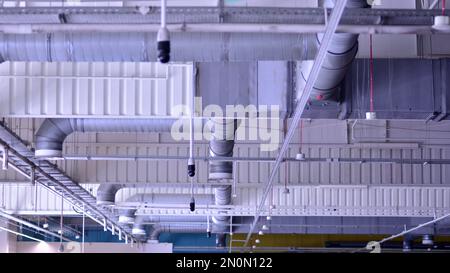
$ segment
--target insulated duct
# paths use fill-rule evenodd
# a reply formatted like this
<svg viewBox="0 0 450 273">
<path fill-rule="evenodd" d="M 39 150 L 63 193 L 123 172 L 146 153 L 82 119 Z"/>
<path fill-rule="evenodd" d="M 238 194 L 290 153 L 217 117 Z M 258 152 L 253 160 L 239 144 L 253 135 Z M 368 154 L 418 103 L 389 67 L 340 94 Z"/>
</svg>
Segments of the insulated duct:
<svg viewBox="0 0 450 273">
<path fill-rule="evenodd" d="M 197 223 L 193 226 L 201 230 L 207 234 L 207 224 L 206 226 L 207 218 L 205 217 L 198 217 L 190 216 L 192 217 L 187 216 L 183 217 L 184 216 L 166 216 L 162 217 L 158 216 L 151 216 L 137 215 L 133 221 L 132 234 L 141 237 L 145 237 L 147 234 L 147 230 L 145 226 L 152 225 L 153 227 L 158 226 L 164 226 L 169 225 L 173 227 L 185 226 L 186 224 L 193 223 Z"/>
<path fill-rule="evenodd" d="M 324 100 L 333 101 L 337 100 L 337 96 L 339 87 L 346 75 L 358 51 L 358 41 L 359 35 L 346 33 L 335 33 L 332 42 L 329 47 L 328 52 L 323 65 L 320 71 L 319 76 L 313 89 L 310 99 L 312 101 L 322 101 Z M 303 61 L 299 70 L 299 77 L 298 90 L 302 91 L 305 86 L 313 65 L 314 61 Z M 349 0 L 347 4 L 347 8 L 365 8 L 368 6 L 366 0 Z M 333 8 L 336 0 L 326 0 L 323 5 L 328 8 Z M 318 47 L 323 39 L 323 32 L 316 35 Z"/>
<path fill-rule="evenodd" d="M 233 119 L 214 119 L 213 122 L 214 122 L 212 138 L 210 145 L 209 152 L 211 157 L 232 157 L 233 153 L 235 134 L 238 125 L 238 121 Z M 233 162 L 215 161 L 209 161 L 209 179 L 214 180 L 231 180 L 233 177 Z M 231 186 L 227 185 L 225 186 L 219 186 L 215 188 L 215 204 L 223 206 L 231 204 Z M 216 229 L 216 233 L 224 233 L 229 231 L 230 216 L 213 216 L 212 219 Z"/>
<path fill-rule="evenodd" d="M 50 118 L 52 119 L 45 119 L 41 126 L 37 132 L 35 141 L 36 145 L 35 154 L 36 157 L 62 157 L 63 142 L 67 136 L 74 132 L 170 132 L 172 126 L 176 119 L 56 119 Z"/>
<path fill-rule="evenodd" d="M 105 183 L 104 183 L 99 186 L 97 190 L 96 201 L 97 205 L 113 205 L 115 202 L 115 196 L 118 191 L 126 185 L 121 184 Z"/>
<path fill-rule="evenodd" d="M 151 62 L 157 60 L 156 33 L 97 33 L 60 33 L 38 34 L 0 34 L 0 62 L 9 61 L 67 62 Z M 316 51 L 313 35 L 258 33 L 171 33 L 171 61 L 178 62 L 193 62 L 248 61 L 271 60 L 285 60 L 290 61 L 313 58 Z"/>
<path fill-rule="evenodd" d="M 41 126 L 36 134 L 36 144 L 35 155 L 38 157 L 62 157 L 63 143 L 66 137 L 75 131 L 82 132 L 170 132 L 173 124 L 177 119 L 131 119 L 127 120 L 123 119 L 46 119 Z M 232 157 L 233 153 L 235 131 L 237 127 L 237 121 L 233 119 L 213 119 L 212 134 L 212 138 L 210 142 L 210 157 Z M 209 175 L 209 179 L 220 180 L 232 179 L 232 162 L 216 161 L 210 161 Z M 227 205 L 231 204 L 231 186 L 218 186 L 215 190 L 215 195 L 213 199 L 209 200 L 203 200 L 196 196 L 196 200 L 199 204 L 206 203 L 213 203 L 217 205 Z M 122 186 L 116 184 L 108 185 L 104 184 L 99 189 L 97 203 L 100 205 L 110 205 L 114 203 L 115 195 Z M 164 203 L 171 204 L 175 200 L 180 200 L 180 195 L 170 196 L 166 196 L 166 200 L 158 199 L 157 195 L 139 195 L 139 193 L 126 202 L 157 203 Z M 212 218 L 214 225 L 214 229 L 216 233 L 222 233 L 227 232 L 230 218 L 227 216 L 216 216 Z M 134 216 L 134 210 L 121 210 L 119 220 L 121 222 L 129 222 Z M 137 226 L 135 232 L 142 232 L 141 227 Z M 190 197 L 182 202 L 189 203 Z"/>
<path fill-rule="evenodd" d="M 233 119 L 212 119 L 213 125 L 212 138 L 209 144 L 209 153 L 210 157 L 233 157 L 234 140 L 235 132 L 237 125 L 237 121 Z M 209 179 L 213 180 L 228 179 L 232 179 L 232 175 L 233 167 L 232 162 L 216 161 L 209 161 Z"/>
<path fill-rule="evenodd" d="M 159 241 L 159 236 L 163 233 L 206 233 L 206 231 L 204 227 L 192 226 L 177 226 L 165 225 L 163 226 L 154 226 L 154 228 L 151 233 L 149 237 L 149 240 L 155 241 Z"/>
<path fill-rule="evenodd" d="M 127 120 L 123 119 L 46 119 L 41 126 L 36 134 L 36 144 L 35 155 L 38 157 L 62 157 L 63 143 L 66 137 L 75 131 L 82 132 L 170 132 L 175 119 L 148 119 L 144 120 L 138 119 Z M 212 157 L 217 156 L 231 157 L 234 145 L 234 136 L 237 125 L 236 120 L 222 119 L 215 119 L 213 122 L 213 128 L 212 139 L 210 143 L 210 153 Z M 209 175 L 210 179 L 232 179 L 232 163 L 220 161 L 215 162 L 211 161 Z M 114 203 L 115 199 L 115 195 L 122 186 L 117 184 L 105 184 L 99 187 L 97 203 L 100 205 L 110 205 Z M 218 205 L 229 205 L 231 202 L 231 186 L 219 186 L 215 191 L 215 198 L 209 203 Z M 181 199 L 177 196 L 173 196 L 166 200 L 156 200 L 155 195 L 135 195 L 127 202 L 143 202 L 160 203 L 164 202 L 169 204 L 176 200 Z M 219 227 L 214 229 L 218 232 L 225 232 L 229 221 L 229 217 L 213 217 L 213 223 Z M 134 216 L 134 211 L 130 210 L 121 210 L 119 220 L 121 222 L 129 222 Z M 201 204 L 208 202 L 200 200 L 197 196 L 195 200 Z M 186 204 L 190 202 L 187 199 Z"/>
<path fill-rule="evenodd" d="M 173 205 L 188 204 L 190 200 L 190 196 L 181 194 L 137 194 L 128 198 L 125 202 L 128 203 L 153 204 L 166 204 Z M 135 216 L 136 209 L 129 209 L 127 210 L 120 210 L 119 223 L 128 223 L 133 222 L 132 234 L 135 235 L 146 236 L 145 222 L 149 220 L 148 216 Z M 213 195 L 197 195 L 196 198 L 196 202 L 201 205 L 210 205 L 214 204 L 215 198 Z M 176 217 L 174 217 L 174 221 L 176 221 Z M 181 220 L 186 220 L 184 219 L 178 219 Z M 204 220 L 206 221 L 206 217 Z"/>
</svg>

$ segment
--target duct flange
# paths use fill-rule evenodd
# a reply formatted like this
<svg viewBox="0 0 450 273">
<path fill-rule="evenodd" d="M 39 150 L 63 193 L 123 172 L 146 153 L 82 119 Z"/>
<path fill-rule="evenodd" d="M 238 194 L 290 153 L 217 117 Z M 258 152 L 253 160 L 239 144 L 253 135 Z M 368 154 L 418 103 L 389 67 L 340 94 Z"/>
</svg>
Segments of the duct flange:
<svg viewBox="0 0 450 273">
<path fill-rule="evenodd" d="M 60 150 L 53 150 L 45 149 L 35 150 L 35 156 L 49 159 L 58 159 L 58 160 L 63 158 L 62 155 L 62 151 Z"/>
</svg>

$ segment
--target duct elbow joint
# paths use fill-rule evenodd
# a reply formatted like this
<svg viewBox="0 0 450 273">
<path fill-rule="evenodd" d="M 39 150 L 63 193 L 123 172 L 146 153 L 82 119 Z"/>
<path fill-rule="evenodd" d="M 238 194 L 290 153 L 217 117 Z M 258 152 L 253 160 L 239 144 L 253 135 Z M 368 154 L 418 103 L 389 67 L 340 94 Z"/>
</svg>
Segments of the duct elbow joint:
<svg viewBox="0 0 450 273">
<path fill-rule="evenodd" d="M 170 44 L 170 34 L 167 28 L 163 27 L 165 28 L 162 28 L 158 31 L 157 40 L 158 61 L 162 63 L 168 63 L 170 60 L 171 45 Z"/>
<path fill-rule="evenodd" d="M 36 144 L 35 155 L 36 157 L 51 158 L 62 158 L 63 143 L 66 137 L 74 131 L 73 123 L 68 119 L 46 119 L 42 124 L 36 134 Z"/>
<path fill-rule="evenodd" d="M 100 185 L 97 191 L 96 202 L 97 205 L 110 206 L 115 204 L 115 196 L 116 194 L 123 186 L 119 184 L 113 184 L 105 183 Z"/>
</svg>

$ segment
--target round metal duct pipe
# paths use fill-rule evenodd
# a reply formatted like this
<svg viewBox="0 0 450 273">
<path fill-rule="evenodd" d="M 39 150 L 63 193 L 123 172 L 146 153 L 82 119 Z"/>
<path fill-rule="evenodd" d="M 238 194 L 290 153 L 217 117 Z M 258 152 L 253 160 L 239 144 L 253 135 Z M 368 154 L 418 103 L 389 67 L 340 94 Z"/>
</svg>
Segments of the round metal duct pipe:
<svg viewBox="0 0 450 273">
<path fill-rule="evenodd" d="M 67 62 L 151 62 L 157 60 L 156 33 L 101 33 L 97 32 L 89 33 L 69 33 L 27 34 L 0 34 L 0 62 L 9 61 Z M 202 62 L 280 60 L 292 61 L 304 58 L 306 53 L 310 54 L 307 58 L 313 58 L 316 50 L 314 43 L 314 35 L 308 34 L 303 35 L 293 34 L 253 33 L 171 33 L 171 61 L 178 62 Z"/>
<path fill-rule="evenodd" d="M 319 76 L 313 89 L 310 99 L 312 101 L 325 101 L 336 100 L 340 85 L 345 77 L 350 66 L 357 54 L 358 50 L 358 39 L 359 35 L 346 33 L 336 33 L 333 37 L 332 42 L 329 47 L 328 52 L 323 65 L 320 71 Z M 303 61 L 299 70 L 299 77 L 298 90 L 301 92 L 305 86 L 313 65 L 313 61 Z M 366 0 L 353 0 L 347 2 L 347 8 L 365 8 L 368 6 Z M 324 2 L 324 6 L 331 9 L 335 4 L 335 0 L 328 0 Z M 316 35 L 317 41 L 318 48 L 323 38 L 323 32 Z"/>
<path fill-rule="evenodd" d="M 85 119 L 59 119 L 51 118 L 45 120 L 37 132 L 35 141 L 36 145 L 35 154 L 36 157 L 45 157 L 49 158 L 54 157 L 62 157 L 63 143 L 67 136 L 74 132 L 170 132 L 172 126 L 176 119 L 97 119 L 93 118 Z"/>
</svg>

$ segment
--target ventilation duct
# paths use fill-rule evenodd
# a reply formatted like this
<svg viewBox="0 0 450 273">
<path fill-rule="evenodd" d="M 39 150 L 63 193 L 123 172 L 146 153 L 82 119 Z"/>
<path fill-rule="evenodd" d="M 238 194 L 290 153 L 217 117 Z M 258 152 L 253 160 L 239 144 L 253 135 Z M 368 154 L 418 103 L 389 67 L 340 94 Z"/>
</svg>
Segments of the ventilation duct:
<svg viewBox="0 0 450 273">
<path fill-rule="evenodd" d="M 233 157 L 234 140 L 235 132 L 237 125 L 237 121 L 233 119 L 212 119 L 213 127 L 212 138 L 209 144 L 209 153 L 210 157 Z M 209 179 L 212 180 L 228 179 L 232 179 L 232 166 L 233 166 L 232 162 L 216 161 L 209 161 Z"/>
<path fill-rule="evenodd" d="M 206 233 L 205 227 L 197 226 L 190 226 L 182 225 L 184 226 L 163 225 L 158 225 L 160 226 L 155 226 L 150 235 L 149 238 L 150 241 L 158 241 L 159 243 L 159 238 L 162 233 Z M 226 235 L 224 234 L 218 234 L 216 237 L 216 247 L 226 247 Z"/>
<path fill-rule="evenodd" d="M 214 119 L 213 122 L 214 122 L 212 138 L 210 145 L 209 152 L 211 157 L 232 157 L 233 153 L 235 134 L 238 125 L 238 121 L 233 119 Z M 209 180 L 231 180 L 233 177 L 233 163 L 224 161 L 209 161 Z M 222 186 L 215 187 L 215 204 L 223 206 L 230 205 L 231 203 L 231 186 L 227 185 Z M 230 217 L 228 216 L 213 216 L 212 219 L 216 229 L 216 233 L 224 233 L 229 231 Z"/>
<path fill-rule="evenodd" d="M 128 120 L 122 119 L 46 119 L 41 126 L 36 134 L 36 144 L 35 155 L 38 157 L 62 157 L 63 143 L 66 137 L 74 132 L 170 132 L 175 119 L 132 119 Z M 212 138 L 210 142 L 210 157 L 232 157 L 233 153 L 235 131 L 237 127 L 237 121 L 233 119 L 212 119 Z M 232 162 L 216 161 L 211 161 L 209 171 L 209 179 L 220 180 L 232 179 Z M 231 204 L 231 186 L 228 185 L 215 187 L 215 194 L 213 199 L 203 201 L 196 195 L 196 201 L 200 204 L 209 202 L 218 205 L 227 205 Z M 107 185 L 106 184 L 99 187 L 97 203 L 100 205 L 110 205 L 114 203 L 115 199 L 115 195 L 123 186 L 116 184 Z M 138 195 L 132 197 L 128 202 L 157 203 L 164 203 L 171 204 L 175 200 L 180 200 L 180 196 L 176 195 L 164 200 L 157 199 L 156 195 Z M 227 216 L 216 216 L 212 218 L 214 225 L 214 229 L 216 233 L 223 233 L 227 231 L 230 218 Z M 119 219 L 120 222 L 128 222 L 133 219 L 135 211 L 131 210 L 122 210 Z M 190 198 L 182 201 L 188 205 Z M 136 231 L 141 231 L 137 225 Z"/>
<path fill-rule="evenodd" d="M 63 142 L 67 136 L 74 132 L 158 132 L 170 132 L 172 125 L 175 121 L 175 119 L 46 119 L 37 132 L 35 141 L 36 145 L 35 154 L 36 157 L 62 157 Z"/>
<path fill-rule="evenodd" d="M 351 64 L 355 58 L 358 51 L 358 41 L 359 35 L 355 34 L 341 33 L 334 34 L 332 42 L 329 47 L 328 52 L 323 65 L 320 71 L 320 76 L 317 80 L 312 92 L 310 99 L 312 101 L 333 100 L 337 100 L 338 89 L 349 69 Z M 303 61 L 299 70 L 299 77 L 298 90 L 303 90 L 305 86 L 313 65 L 314 61 Z M 347 4 L 347 8 L 364 8 L 368 6 L 366 0 L 349 0 Z M 323 5 L 328 8 L 333 8 L 336 0 L 326 0 Z M 316 36 L 318 47 L 323 39 L 323 34 L 321 33 Z"/>
<path fill-rule="evenodd" d="M 156 61 L 157 57 L 156 38 L 156 33 L 54 33 L 50 34 L 0 34 L 0 62 L 7 61 L 69 62 L 147 62 Z M 177 62 L 193 62 L 247 61 L 270 60 L 284 60 L 291 61 L 314 57 L 316 49 L 314 42 L 314 35 L 255 33 L 172 33 L 171 38 L 171 60 Z"/>
<path fill-rule="evenodd" d="M 171 216 L 173 215 L 167 216 L 155 216 L 143 215 L 139 215 L 135 217 L 137 218 L 142 216 L 144 219 L 145 223 L 153 224 L 160 223 L 183 223 L 196 222 L 207 223 L 207 217 L 205 216 Z M 128 222 L 123 221 L 120 223 L 129 224 L 133 224 L 135 215 L 133 215 L 133 219 L 130 220 L 132 221 L 126 221 Z M 136 211 L 132 210 L 121 210 L 121 212 L 132 211 Z"/>
<path fill-rule="evenodd" d="M 161 233 L 206 233 L 206 229 L 204 227 L 192 226 L 175 226 L 167 225 L 165 226 L 155 226 L 151 233 L 149 237 L 149 240 L 155 241 L 159 241 L 159 236 L 160 238 Z"/>
<path fill-rule="evenodd" d="M 190 195 L 176 194 L 137 194 L 128 198 L 125 202 L 127 203 L 152 204 L 178 205 L 183 204 L 188 204 L 190 200 Z M 138 235 L 145 236 L 146 234 L 145 225 L 147 221 L 153 219 L 146 216 L 135 216 L 136 209 L 130 209 L 128 210 L 120 210 L 119 223 L 128 223 L 133 222 L 132 235 Z M 196 195 L 196 202 L 201 205 L 210 205 L 214 204 L 215 198 L 213 195 Z M 173 221 L 177 220 L 174 216 Z M 154 217 L 153 220 L 157 220 Z M 177 219 L 179 220 L 183 220 L 185 219 Z M 206 217 L 204 220 L 206 221 Z"/>
<path fill-rule="evenodd" d="M 120 184 L 106 183 L 102 183 L 97 190 L 96 201 L 97 205 L 114 205 L 115 201 L 115 196 L 118 191 L 126 185 Z"/>
</svg>

